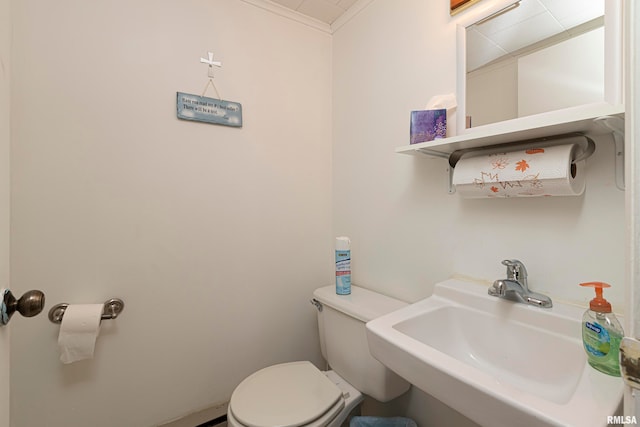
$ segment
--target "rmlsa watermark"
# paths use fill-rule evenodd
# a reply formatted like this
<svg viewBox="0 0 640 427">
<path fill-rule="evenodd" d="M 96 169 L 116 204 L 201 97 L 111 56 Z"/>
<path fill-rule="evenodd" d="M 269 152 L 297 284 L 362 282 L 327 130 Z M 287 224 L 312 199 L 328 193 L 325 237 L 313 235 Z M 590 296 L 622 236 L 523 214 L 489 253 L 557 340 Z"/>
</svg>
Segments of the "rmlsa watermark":
<svg viewBox="0 0 640 427">
<path fill-rule="evenodd" d="M 607 416 L 607 424 L 610 425 L 636 425 L 637 421 L 636 416 L 628 416 L 619 415 L 615 416 Z"/>
</svg>

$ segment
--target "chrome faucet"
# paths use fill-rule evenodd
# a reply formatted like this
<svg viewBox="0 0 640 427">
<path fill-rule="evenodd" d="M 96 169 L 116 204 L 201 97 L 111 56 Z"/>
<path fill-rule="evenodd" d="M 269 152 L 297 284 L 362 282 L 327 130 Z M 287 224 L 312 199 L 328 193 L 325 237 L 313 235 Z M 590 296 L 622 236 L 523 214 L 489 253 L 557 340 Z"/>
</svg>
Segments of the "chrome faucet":
<svg viewBox="0 0 640 427">
<path fill-rule="evenodd" d="M 515 259 L 510 260 L 503 260 L 501 263 L 507 267 L 507 279 L 496 280 L 488 290 L 488 294 L 494 296 L 503 298 L 514 301 L 538 306 L 546 308 L 552 307 L 552 302 L 549 297 L 541 294 L 530 291 L 528 287 L 527 276 L 527 272 L 523 263 Z"/>
</svg>

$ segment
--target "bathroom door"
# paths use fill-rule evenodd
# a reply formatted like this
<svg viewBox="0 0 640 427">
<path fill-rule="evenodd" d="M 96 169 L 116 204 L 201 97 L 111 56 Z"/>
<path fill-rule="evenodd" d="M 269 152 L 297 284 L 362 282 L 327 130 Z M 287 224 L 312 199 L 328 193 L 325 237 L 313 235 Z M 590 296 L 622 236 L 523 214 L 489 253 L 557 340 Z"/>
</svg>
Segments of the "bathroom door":
<svg viewBox="0 0 640 427">
<path fill-rule="evenodd" d="M 0 427 L 9 427 L 9 349 L 9 331 L 8 327 L 1 327 L 0 330 Z"/>
<path fill-rule="evenodd" d="M 0 288 L 8 287 L 9 283 L 9 184 L 10 177 L 9 173 L 10 125 L 10 55 L 11 45 L 10 40 L 11 36 L 10 19 L 10 0 L 0 0 Z M 8 327 L 0 327 L 0 427 L 9 427 L 9 377 L 10 361 L 9 357 L 10 347 L 9 338 L 10 332 Z"/>
<path fill-rule="evenodd" d="M 9 288 L 9 176 L 8 169 L 9 165 L 8 96 L 8 83 L 4 71 L 0 68 L 0 288 Z M 10 333 L 9 325 L 0 327 L 0 427 L 9 427 L 9 396 L 10 342 L 9 337 Z M 6 51 L 3 52 L 0 45 L 0 65 L 6 65 Z M 4 14 L 0 6 L 0 17 Z"/>
</svg>

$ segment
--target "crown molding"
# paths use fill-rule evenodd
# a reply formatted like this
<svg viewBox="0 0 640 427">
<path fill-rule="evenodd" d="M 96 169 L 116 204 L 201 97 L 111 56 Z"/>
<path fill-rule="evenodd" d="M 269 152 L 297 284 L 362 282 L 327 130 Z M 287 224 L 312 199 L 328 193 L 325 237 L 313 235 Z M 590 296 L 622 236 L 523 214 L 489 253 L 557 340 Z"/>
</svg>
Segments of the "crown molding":
<svg viewBox="0 0 640 427">
<path fill-rule="evenodd" d="M 363 10 L 371 4 L 375 0 L 359 0 L 351 6 L 348 10 L 331 24 L 331 33 L 334 33 L 338 30 L 357 15 Z"/>
<path fill-rule="evenodd" d="M 303 24 L 331 35 L 332 31 L 332 27 L 330 25 L 305 15 L 280 5 L 269 0 L 241 0 L 244 2 L 283 17 Z"/>
</svg>

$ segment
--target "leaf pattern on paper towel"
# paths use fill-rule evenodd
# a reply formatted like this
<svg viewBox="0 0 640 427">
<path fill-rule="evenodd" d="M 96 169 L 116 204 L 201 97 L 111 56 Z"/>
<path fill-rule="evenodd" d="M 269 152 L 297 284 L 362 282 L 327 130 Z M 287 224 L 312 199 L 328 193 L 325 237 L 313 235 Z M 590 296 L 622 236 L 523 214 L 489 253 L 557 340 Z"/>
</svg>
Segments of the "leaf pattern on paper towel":
<svg viewBox="0 0 640 427">
<path fill-rule="evenodd" d="M 526 160 L 523 159 L 517 162 L 516 161 L 516 166 L 515 170 L 518 171 L 524 172 L 530 167 Z"/>
<path fill-rule="evenodd" d="M 538 174 L 534 174 L 526 176 L 523 179 L 527 184 L 530 187 L 534 189 L 541 189 L 543 188 L 543 184 L 541 180 L 539 178 L 540 173 L 536 173 Z"/>
<path fill-rule="evenodd" d="M 523 187 L 522 181 L 518 180 L 516 181 L 499 181 L 498 184 L 504 190 L 510 189 L 513 188 L 519 188 Z"/>
<path fill-rule="evenodd" d="M 473 181 L 474 186 L 487 192 L 487 196 L 492 197 L 515 197 L 519 195 L 541 195 L 544 191 L 544 185 L 542 180 L 540 180 L 540 174 L 534 161 L 533 167 L 528 161 L 533 157 L 526 157 L 531 156 L 538 157 L 546 151 L 541 148 L 533 148 L 525 151 L 519 161 L 509 158 L 506 153 L 498 153 L 488 156 L 487 162 Z M 514 170 L 523 173 L 516 178 L 507 172 Z"/>
<path fill-rule="evenodd" d="M 504 169 L 509 165 L 509 161 L 507 158 L 501 157 L 492 161 L 491 164 L 493 169 Z"/>
<path fill-rule="evenodd" d="M 532 148 L 534 149 L 529 149 L 525 151 L 527 155 L 528 154 L 530 155 L 535 154 L 540 154 L 545 152 L 546 151 L 542 148 Z"/>
<path fill-rule="evenodd" d="M 498 183 L 499 179 L 498 174 L 493 174 L 485 172 L 481 172 L 480 174 L 480 178 L 475 178 L 474 181 L 474 185 L 480 188 L 484 188 L 487 183 Z M 493 191 L 495 192 L 493 189 L 496 187 L 492 187 L 492 192 Z"/>
</svg>

